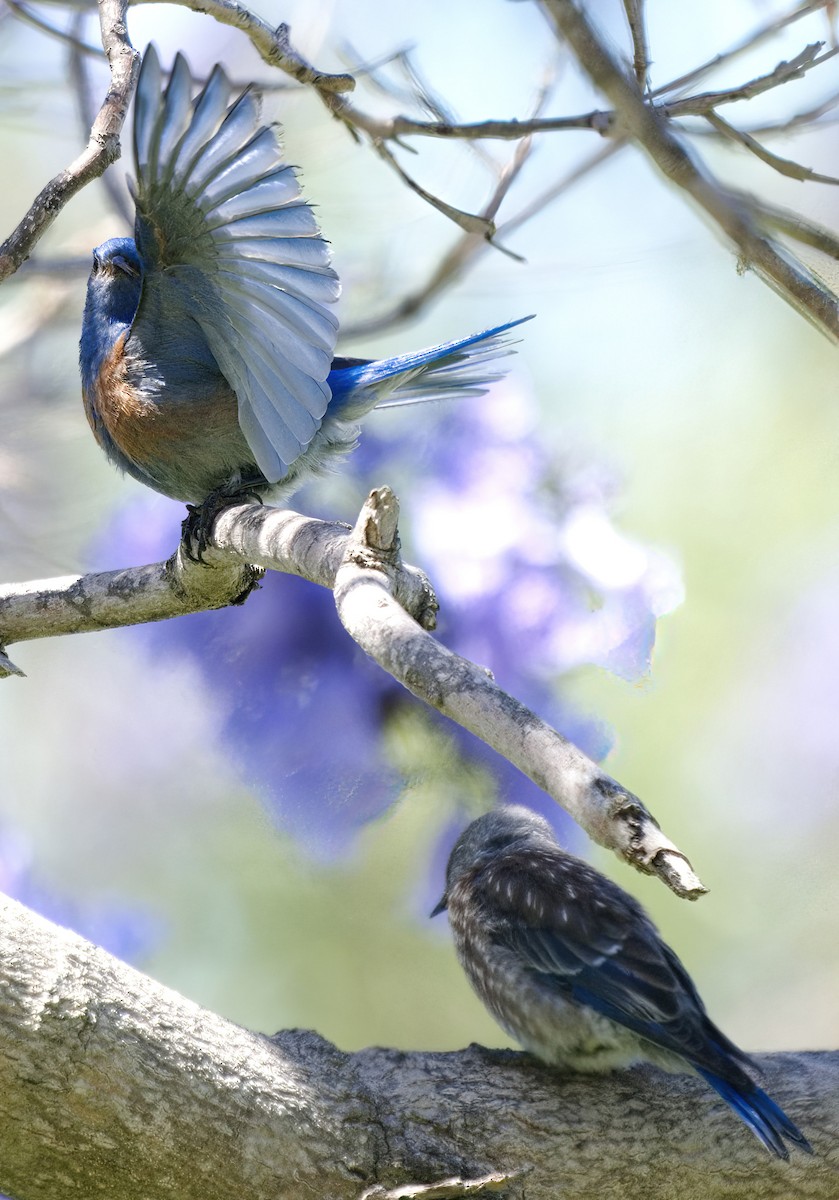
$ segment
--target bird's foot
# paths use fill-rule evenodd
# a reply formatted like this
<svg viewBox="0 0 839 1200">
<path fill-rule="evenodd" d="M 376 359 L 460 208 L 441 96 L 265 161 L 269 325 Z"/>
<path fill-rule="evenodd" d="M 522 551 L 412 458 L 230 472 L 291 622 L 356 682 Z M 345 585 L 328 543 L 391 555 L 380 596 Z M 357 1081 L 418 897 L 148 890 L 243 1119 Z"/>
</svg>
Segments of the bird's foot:
<svg viewBox="0 0 839 1200">
<path fill-rule="evenodd" d="M 216 519 L 224 509 L 243 502 L 262 503 L 261 496 L 254 488 L 246 484 L 238 483 L 223 485 L 209 493 L 203 502 L 197 505 L 187 504 L 187 515 L 182 524 L 182 541 L 185 555 L 193 562 L 203 562 L 205 552 L 208 548 Z"/>
</svg>

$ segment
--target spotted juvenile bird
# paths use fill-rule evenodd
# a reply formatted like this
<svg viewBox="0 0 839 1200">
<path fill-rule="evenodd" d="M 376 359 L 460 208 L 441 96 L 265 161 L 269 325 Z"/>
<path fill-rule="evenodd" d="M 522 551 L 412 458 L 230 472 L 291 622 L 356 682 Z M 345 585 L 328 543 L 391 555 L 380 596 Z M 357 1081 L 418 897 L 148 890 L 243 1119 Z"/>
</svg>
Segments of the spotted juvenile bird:
<svg viewBox="0 0 839 1200">
<path fill-rule="evenodd" d="M 788 1160 L 787 1141 L 811 1153 L 809 1142 L 781 1109 L 749 1076 L 758 1066 L 712 1023 L 688 973 L 632 896 L 585 863 L 560 848 L 547 821 L 526 808 L 511 806 L 491 811 L 469 825 L 454 846 L 448 863 L 445 893 L 431 916 L 447 908 L 458 957 L 475 991 L 506 1032 L 541 1060 L 576 1071 L 602 1072 L 647 1059 L 671 1071 L 692 1071 L 704 1078 L 773 1154 Z"/>
<path fill-rule="evenodd" d="M 329 252 L 291 166 L 285 163 L 276 128 L 263 125 L 257 95 L 249 88 L 236 98 L 222 68 L 217 65 L 197 97 L 186 60 L 179 54 L 164 90 L 158 56 L 152 46 L 145 53 L 137 89 L 134 122 L 136 237 L 113 238 L 95 249 L 84 312 L 80 360 L 85 410 L 96 439 L 117 466 L 145 484 L 173 498 L 201 503 L 210 493 L 271 490 L 278 499 L 355 444 L 358 420 L 378 404 L 482 393 L 501 373 L 487 361 L 509 352 L 506 334 L 518 321 L 456 341 L 382 361 L 333 358 L 339 324 L 331 308 L 340 293 Z"/>
</svg>

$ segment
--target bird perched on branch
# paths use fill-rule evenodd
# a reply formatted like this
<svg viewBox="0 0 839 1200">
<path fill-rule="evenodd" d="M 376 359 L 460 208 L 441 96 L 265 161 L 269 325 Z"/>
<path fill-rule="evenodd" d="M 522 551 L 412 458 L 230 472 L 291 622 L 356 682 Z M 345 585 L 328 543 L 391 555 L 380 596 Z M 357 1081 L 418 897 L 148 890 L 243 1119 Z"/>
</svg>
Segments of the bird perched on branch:
<svg viewBox="0 0 839 1200">
<path fill-rule="evenodd" d="M 672 1071 L 692 1071 L 704 1078 L 773 1154 L 788 1160 L 787 1141 L 810 1153 L 811 1145 L 778 1105 L 755 1083 L 748 1072 L 760 1069 L 711 1022 L 693 983 L 677 956 L 663 941 L 638 902 L 595 869 L 559 848 L 548 822 L 528 809 L 511 805 L 486 814 L 469 825 L 454 846 L 448 863 L 444 895 L 431 916 L 447 908 L 458 957 L 475 991 L 506 1032 L 543 1061 L 577 1071 L 600 1072 L 646 1060 Z"/>
<path fill-rule="evenodd" d="M 302 480 L 354 446 L 358 420 L 383 401 L 403 403 L 452 395 L 479 394 L 502 373 L 487 362 L 509 352 L 506 334 L 518 321 L 453 342 L 382 361 L 333 358 L 339 324 L 331 309 L 340 291 L 329 252 L 291 166 L 285 163 L 276 128 L 262 124 L 258 98 L 250 88 L 237 97 L 219 65 L 197 96 L 186 60 L 179 54 L 164 90 L 157 53 L 149 46 L 142 63 L 134 106 L 136 237 L 111 239 L 95 249 L 84 313 L 80 358 L 85 409 L 96 439 L 117 466 L 145 484 L 173 498 L 200 503 L 210 495 L 273 490 L 287 496 Z"/>
</svg>

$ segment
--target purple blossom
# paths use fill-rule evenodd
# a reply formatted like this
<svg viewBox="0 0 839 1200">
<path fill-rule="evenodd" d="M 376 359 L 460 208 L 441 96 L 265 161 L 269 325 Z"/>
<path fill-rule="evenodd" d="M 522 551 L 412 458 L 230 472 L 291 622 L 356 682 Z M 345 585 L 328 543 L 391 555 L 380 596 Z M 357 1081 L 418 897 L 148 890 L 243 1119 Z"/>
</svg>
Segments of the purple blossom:
<svg viewBox="0 0 839 1200">
<path fill-rule="evenodd" d="M 353 519 L 361 495 L 385 477 L 403 497 L 403 535 L 406 557 L 427 569 L 441 599 L 440 639 L 452 649 L 489 668 L 503 686 L 596 759 L 608 752 L 610 736 L 599 723 L 573 710 L 561 695 L 561 674 L 584 663 L 597 663 L 630 679 L 648 669 L 657 616 L 679 601 L 680 579 L 669 560 L 618 533 L 608 516 L 610 483 L 601 472 L 558 465 L 538 433 L 533 412 L 514 382 L 506 381 L 478 400 L 434 409 L 425 425 L 404 412 L 384 417 L 399 437 L 384 437 L 368 425 L 357 449 L 331 486 L 331 514 Z M 224 711 L 223 734 L 245 780 L 256 789 L 277 823 L 319 854 L 339 853 L 359 826 L 387 810 L 403 783 L 386 756 L 382 732 L 393 709 L 418 703 L 357 648 L 338 622 L 331 594 L 299 579 L 271 574 L 243 608 L 200 614 L 133 630 L 157 656 L 186 655 L 197 664 Z M 183 507 L 151 494 L 115 520 L 95 557 L 102 566 L 165 557 L 176 543 Z M 500 797 L 536 808 L 569 833 L 563 814 L 534 784 L 475 738 L 445 721 L 463 757 L 484 767 Z M 317 490 L 312 486 L 294 500 L 301 511 L 314 511 Z"/>
</svg>

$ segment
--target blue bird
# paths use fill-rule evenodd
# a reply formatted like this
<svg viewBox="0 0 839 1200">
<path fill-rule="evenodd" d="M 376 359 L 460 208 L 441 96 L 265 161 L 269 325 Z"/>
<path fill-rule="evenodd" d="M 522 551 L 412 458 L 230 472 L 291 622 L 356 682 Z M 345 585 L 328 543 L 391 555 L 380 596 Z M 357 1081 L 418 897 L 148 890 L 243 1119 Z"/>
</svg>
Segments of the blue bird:
<svg viewBox="0 0 839 1200">
<path fill-rule="evenodd" d="M 85 411 L 97 441 L 115 464 L 141 482 L 173 498 L 201 504 L 208 496 L 269 492 L 280 499 L 355 446 L 359 419 L 377 405 L 481 393 L 503 373 L 487 361 L 509 353 L 507 333 L 518 321 L 422 351 L 381 361 L 333 357 L 339 324 L 331 309 L 340 292 L 328 249 L 292 168 L 285 162 L 276 129 L 262 124 L 258 98 L 250 88 L 236 97 L 220 65 L 197 96 L 186 60 L 179 53 L 164 91 L 157 53 L 149 46 L 141 67 L 134 112 L 136 237 L 107 240 L 94 251 L 79 349 Z"/>
<path fill-rule="evenodd" d="M 812 1154 L 808 1140 L 747 1072 L 760 1068 L 712 1023 L 688 973 L 636 901 L 608 878 L 560 848 L 547 821 L 527 809 L 510 805 L 484 815 L 468 826 L 455 844 L 448 862 L 445 893 L 431 915 L 447 909 L 459 960 L 479 997 L 507 1033 L 544 1062 L 583 1072 L 602 1072 L 646 1059 L 671 1071 L 693 1071 L 705 1079 L 773 1154 L 788 1160 L 787 1140 Z"/>
</svg>

